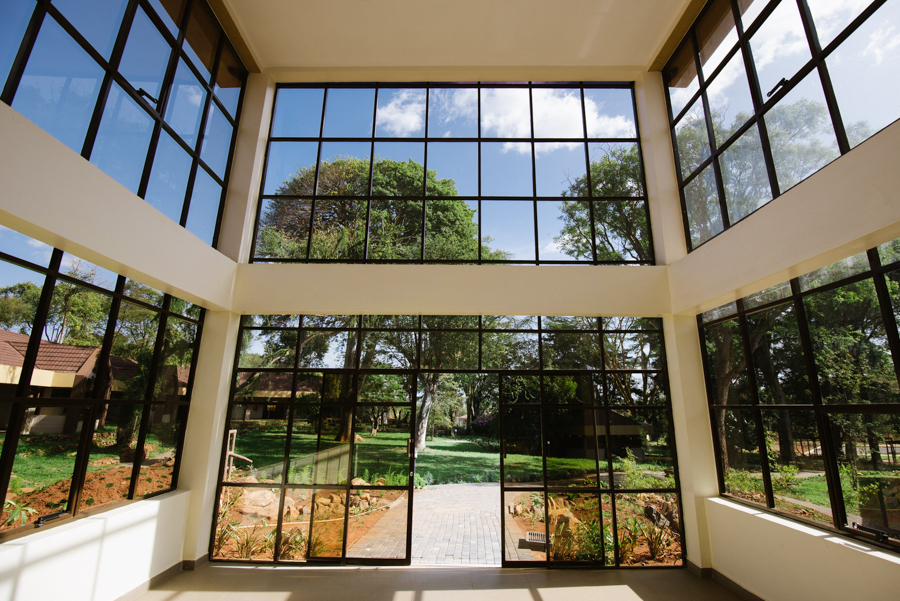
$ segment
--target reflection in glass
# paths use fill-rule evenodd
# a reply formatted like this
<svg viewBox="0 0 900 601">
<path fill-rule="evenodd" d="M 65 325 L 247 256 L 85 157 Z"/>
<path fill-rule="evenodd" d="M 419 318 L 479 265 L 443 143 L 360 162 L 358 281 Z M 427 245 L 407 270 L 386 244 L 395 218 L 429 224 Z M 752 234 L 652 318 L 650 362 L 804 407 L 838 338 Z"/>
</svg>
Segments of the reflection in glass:
<svg viewBox="0 0 900 601">
<path fill-rule="evenodd" d="M 580 91 L 576 89 L 558 89 L 536 88 L 532 90 L 534 138 L 584 138 L 584 129 Z"/>
<path fill-rule="evenodd" d="M 787 298 L 791 295 L 791 288 L 789 282 L 783 282 L 771 287 L 749 295 L 743 299 L 745 309 L 751 309 L 768 303 Z"/>
<path fill-rule="evenodd" d="M 315 137 L 319 135 L 322 116 L 322 109 L 324 98 L 324 89 L 290 88 L 281 88 L 277 93 L 271 133 L 272 137 Z"/>
<path fill-rule="evenodd" d="M 726 149 L 718 159 L 723 181 L 727 209 L 730 223 L 734 224 L 753 212 L 771 200 L 772 196 L 767 170 L 757 127 L 752 126 Z"/>
<path fill-rule="evenodd" d="M 200 72 L 205 80 L 209 80 L 218 45 L 219 31 L 218 23 L 205 2 L 194 2 L 185 34 L 183 47 L 194 65 Z"/>
<path fill-rule="evenodd" d="M 138 7 L 118 69 L 120 74 L 125 77 L 135 90 L 142 89 L 155 98 L 161 100 L 160 95 L 171 52 L 171 47 L 141 7 Z M 159 105 L 146 97 L 144 98 L 155 107 Z"/>
<path fill-rule="evenodd" d="M 900 92 L 896 74 L 900 68 L 900 49 L 898 45 L 897 32 L 900 28 L 900 7 L 894 2 L 888 2 L 880 8 L 827 58 L 828 70 L 841 113 L 850 146 L 854 147 L 898 118 L 900 114 L 894 101 Z M 825 6 L 820 2 L 809 5 L 815 17 L 817 10 L 825 13 L 829 8 L 836 9 L 834 16 L 844 20 L 863 7 L 841 3 L 833 6 Z M 824 43 L 820 29 L 820 42 Z"/>
<path fill-rule="evenodd" d="M 504 469 L 504 482 L 506 487 L 543 487 L 543 477 L 541 430 L 541 412 L 539 408 L 526 408 L 508 407 L 501 410 L 502 418 L 502 438 L 501 453 Z"/>
<path fill-rule="evenodd" d="M 699 80 L 692 45 L 689 40 L 681 46 L 681 48 L 672 60 L 664 76 L 667 81 L 668 92 L 671 105 L 671 118 L 676 118 L 699 90 Z"/>
<path fill-rule="evenodd" d="M 154 123 L 148 114 L 114 82 L 108 95 L 96 139 L 91 154 L 91 162 L 131 191 L 136 194 L 140 184 Z"/>
<path fill-rule="evenodd" d="M 154 391 L 154 400 L 170 402 L 187 400 L 188 388 L 191 378 L 192 360 L 197 334 L 197 326 L 188 322 L 170 316 L 167 320 L 162 349 L 160 351 L 157 379 Z"/>
<path fill-rule="evenodd" d="M 392 408 L 385 405 L 377 406 L 361 405 L 356 408 L 356 424 L 354 431 L 357 437 L 354 447 L 351 465 L 351 479 L 363 479 L 366 484 L 357 483 L 358 485 L 391 486 L 407 486 L 409 482 L 410 459 L 407 454 L 410 438 L 410 429 L 408 425 L 401 429 L 388 424 Z M 382 376 L 370 375 L 366 378 L 377 380 Z M 395 408 L 400 411 L 408 410 L 408 406 Z M 388 386 L 394 382 L 387 381 Z"/>
<path fill-rule="evenodd" d="M 704 162 L 710 155 L 710 147 L 707 126 L 702 103 L 698 99 L 675 126 L 678 156 L 680 163 L 682 180 L 694 172 L 700 164 Z"/>
<path fill-rule="evenodd" d="M 199 129 L 207 92 L 194 75 L 183 59 L 180 59 L 169 94 L 166 109 L 165 120 L 182 139 L 191 147 L 195 146 Z"/>
<path fill-rule="evenodd" d="M 169 30 L 173 35 L 177 35 L 183 19 L 185 4 L 185 0 L 149 0 L 151 5 Z"/>
<path fill-rule="evenodd" d="M 128 4 L 127 0 L 103 0 L 102 6 L 93 5 L 75 0 L 54 0 L 53 4 L 75 28 L 104 58 L 109 59 L 116 39 L 125 9 Z"/>
<path fill-rule="evenodd" d="M 425 137 L 426 89 L 414 88 L 395 89 L 381 88 L 378 92 L 375 127 L 375 137 Z"/>
<path fill-rule="evenodd" d="M 222 192 L 222 187 L 202 168 L 198 166 L 195 178 L 186 225 L 186 229 L 208 244 L 212 244 L 216 230 Z"/>
<path fill-rule="evenodd" d="M 46 18 L 36 40 L 12 104 L 15 109 L 77 153 L 81 153 L 85 135 L 93 112 L 103 75 L 103 69 L 51 18 Z"/>
<path fill-rule="evenodd" d="M 324 405 L 319 410 L 319 432 L 314 454 L 311 458 L 313 467 L 313 484 L 337 484 L 342 485 L 346 483 L 350 469 L 350 439 L 352 435 L 352 409 L 348 406 L 330 406 Z M 292 444 L 291 457 L 296 455 Z M 296 462 L 292 460 L 291 467 L 295 466 Z"/>
<path fill-rule="evenodd" d="M 432 88 L 429 92 L 428 131 L 430 137 L 436 138 L 477 137 L 479 132 L 478 123 L 478 90 L 470 88 L 452 89 Z"/>
<path fill-rule="evenodd" d="M 817 71 L 813 71 L 764 116 L 779 186 L 782 193 L 823 167 L 839 155 L 834 131 Z"/>
<path fill-rule="evenodd" d="M 255 259 L 276 258 L 306 260 L 309 235 L 310 214 L 313 202 L 308 199 L 293 199 L 281 198 L 279 199 L 261 199 L 261 210 L 254 254 Z"/>
<path fill-rule="evenodd" d="M 723 227 L 713 168 L 711 165 L 707 167 L 684 188 L 684 196 L 687 213 L 688 224 L 692 247 L 696 247 L 723 231 Z"/>
<path fill-rule="evenodd" d="M 204 133 L 201 149 L 201 157 L 207 164 L 220 178 L 224 179 L 232 138 L 233 128 L 219 108 L 214 103 L 210 109 Z"/>
<path fill-rule="evenodd" d="M 716 320 L 720 318 L 729 316 L 737 313 L 737 307 L 735 302 L 731 302 L 721 306 L 707 311 L 701 314 L 702 322 L 707 323 Z"/>
<path fill-rule="evenodd" d="M 148 184 L 144 199 L 176 223 L 180 223 L 182 214 L 186 187 L 190 173 L 192 161 L 190 156 L 164 129 L 160 135 Z"/>
<path fill-rule="evenodd" d="M 149 372 L 159 325 L 159 316 L 156 312 L 130 302 L 121 302 L 111 353 L 111 390 L 112 398 L 134 400 L 141 400 L 147 398 L 149 387 Z"/>
<path fill-rule="evenodd" d="M 613 461 L 615 488 L 636 489 L 659 488 L 674 489 L 676 485 L 674 477 L 674 454 L 673 435 L 667 412 L 663 409 L 620 405 L 611 407 L 607 413 L 598 411 L 598 432 L 605 433 L 607 426 L 604 415 L 608 415 L 608 428 L 610 443 L 610 454 Z"/>
<path fill-rule="evenodd" d="M 373 133 L 373 126 L 375 95 L 375 89 L 352 89 L 330 88 L 327 94 L 323 135 L 327 137 L 371 137 Z"/>
</svg>

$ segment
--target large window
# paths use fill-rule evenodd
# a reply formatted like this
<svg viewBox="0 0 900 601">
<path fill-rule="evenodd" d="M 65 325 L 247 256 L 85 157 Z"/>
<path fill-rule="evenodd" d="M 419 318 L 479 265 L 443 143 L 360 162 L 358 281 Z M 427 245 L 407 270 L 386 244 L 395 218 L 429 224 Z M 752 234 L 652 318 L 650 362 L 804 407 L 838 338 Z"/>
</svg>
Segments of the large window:
<svg viewBox="0 0 900 601">
<path fill-rule="evenodd" d="M 188 410 L 202 319 L 202 309 L 0 226 L 0 494 L 4 500 L 0 521 L 0 537 L 31 530 L 48 522 L 56 524 L 78 514 L 127 500 L 166 492 L 176 487 L 181 446 Z"/>
<path fill-rule="evenodd" d="M 900 117 L 896 99 L 900 92 L 900 0 L 829 2 L 822 0 L 711 0 L 662 72 L 667 86 L 673 142 L 675 146 L 686 239 L 692 250 L 763 206 Z"/>
<path fill-rule="evenodd" d="M 396 87 L 369 85 L 281 85 L 277 91 L 257 220 L 252 262 L 481 263 L 524 263 L 653 264 L 654 260 L 632 87 L 628 84 L 559 84 L 439 84 Z"/>
<path fill-rule="evenodd" d="M 208 244 L 216 245 L 246 71 L 205 0 L 108 0 L 100 3 L 71 0 L 6 0 L 0 8 L 0 86 L 5 82 L 0 98 L 134 193 Z"/>
<path fill-rule="evenodd" d="M 682 533 L 675 450 L 660 321 L 651 318 L 490 316 L 280 315 L 244 317 L 236 359 L 210 557 L 222 561 L 297 562 L 409 561 L 410 519 L 416 488 L 432 484 L 471 482 L 496 483 L 498 513 L 502 504 L 504 565 L 582 564 L 596 566 L 682 565 Z M 525 530 L 544 538 L 526 541 Z"/>
<path fill-rule="evenodd" d="M 700 318 L 711 417 L 722 493 L 818 525 L 839 529 L 900 548 L 900 391 L 900 339 L 897 327 L 900 303 L 900 242 L 894 241 L 703 314 Z"/>
</svg>

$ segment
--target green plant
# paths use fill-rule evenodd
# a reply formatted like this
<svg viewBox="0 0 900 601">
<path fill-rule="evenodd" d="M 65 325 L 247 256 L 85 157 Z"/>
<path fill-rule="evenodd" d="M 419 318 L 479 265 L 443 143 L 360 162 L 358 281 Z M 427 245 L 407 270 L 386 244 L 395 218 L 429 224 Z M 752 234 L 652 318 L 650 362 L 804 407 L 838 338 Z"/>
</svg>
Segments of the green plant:
<svg viewBox="0 0 900 601">
<path fill-rule="evenodd" d="M 314 531 L 310 534 L 308 542 L 309 557 L 315 557 L 324 553 L 327 548 L 320 533 Z"/>
<path fill-rule="evenodd" d="M 604 558 L 605 526 L 602 526 L 596 519 L 592 519 L 579 524 L 575 537 L 577 545 L 577 550 L 576 559 L 584 561 L 602 561 Z"/>
<path fill-rule="evenodd" d="M 619 560 L 622 564 L 628 563 L 632 556 L 636 547 L 641 534 L 641 529 L 640 524 L 637 518 L 632 517 L 618 530 Z"/>
<path fill-rule="evenodd" d="M 28 503 L 18 503 L 7 498 L 4 502 L 3 511 L 8 514 L 7 518 L 4 523 L 5 526 L 15 526 L 17 521 L 21 523 L 17 525 L 25 525 L 28 520 L 29 516 L 33 515 L 37 513 L 35 509 L 28 507 Z"/>
<path fill-rule="evenodd" d="M 671 535 L 668 530 L 649 522 L 642 528 L 645 539 L 646 538 L 651 559 L 661 558 L 671 540 Z"/>
<path fill-rule="evenodd" d="M 777 470 L 771 473 L 773 486 L 776 491 L 787 491 L 798 483 L 797 477 L 800 471 L 798 467 L 790 464 L 786 465 L 777 466 Z"/>
<path fill-rule="evenodd" d="M 236 492 L 230 493 L 223 491 L 219 506 L 219 510 L 217 518 L 217 528 L 214 543 L 213 555 L 217 556 L 226 543 L 238 535 L 240 522 L 228 520 L 228 515 L 233 507 L 237 504 L 243 493 L 243 489 L 237 489 Z"/>
<path fill-rule="evenodd" d="M 577 559 L 577 550 L 575 537 L 568 527 L 566 523 L 558 523 L 554 533 L 551 534 L 550 541 L 551 559 L 555 561 L 560 561 L 573 560 Z"/>
<path fill-rule="evenodd" d="M 263 552 L 267 545 L 266 535 L 259 539 L 262 533 L 260 529 L 264 529 L 268 527 L 267 523 L 264 519 L 257 523 L 250 529 L 242 529 L 238 528 L 234 538 L 235 550 L 240 558 L 249 559 Z"/>
<path fill-rule="evenodd" d="M 305 545 L 305 538 L 303 529 L 299 527 L 295 527 L 286 531 L 282 531 L 281 536 L 281 542 L 279 559 L 286 560 L 297 559 L 303 556 Z"/>
</svg>

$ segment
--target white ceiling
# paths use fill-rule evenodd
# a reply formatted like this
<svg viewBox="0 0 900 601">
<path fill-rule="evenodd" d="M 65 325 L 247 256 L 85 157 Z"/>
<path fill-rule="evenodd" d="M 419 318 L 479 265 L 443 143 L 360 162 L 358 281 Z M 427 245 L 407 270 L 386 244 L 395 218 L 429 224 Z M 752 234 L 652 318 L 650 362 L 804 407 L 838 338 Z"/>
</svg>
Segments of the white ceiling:
<svg viewBox="0 0 900 601">
<path fill-rule="evenodd" d="M 690 0 L 223 0 L 261 70 L 336 67 L 408 67 L 554 66 L 647 67 L 655 58 Z"/>
</svg>

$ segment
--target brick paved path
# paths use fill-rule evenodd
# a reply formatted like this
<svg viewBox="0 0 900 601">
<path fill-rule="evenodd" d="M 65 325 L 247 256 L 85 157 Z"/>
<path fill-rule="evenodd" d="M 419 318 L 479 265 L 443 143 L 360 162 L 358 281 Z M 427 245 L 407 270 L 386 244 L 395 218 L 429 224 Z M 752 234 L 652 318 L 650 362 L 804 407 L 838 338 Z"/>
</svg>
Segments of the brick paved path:
<svg viewBox="0 0 900 601">
<path fill-rule="evenodd" d="M 500 518 L 500 488 L 498 483 L 480 484 L 457 484 L 429 486 L 426 490 L 415 490 L 411 557 L 414 564 L 500 565 L 503 551 Z M 378 523 L 348 551 L 348 557 L 374 557 L 379 558 L 402 557 L 405 543 L 405 522 L 407 514 L 407 503 L 401 500 L 389 509 Z M 507 548 L 516 550 L 518 559 L 531 559 L 530 551 L 517 549 L 517 542 L 522 536 L 512 519 L 507 519 L 505 536 Z"/>
</svg>

